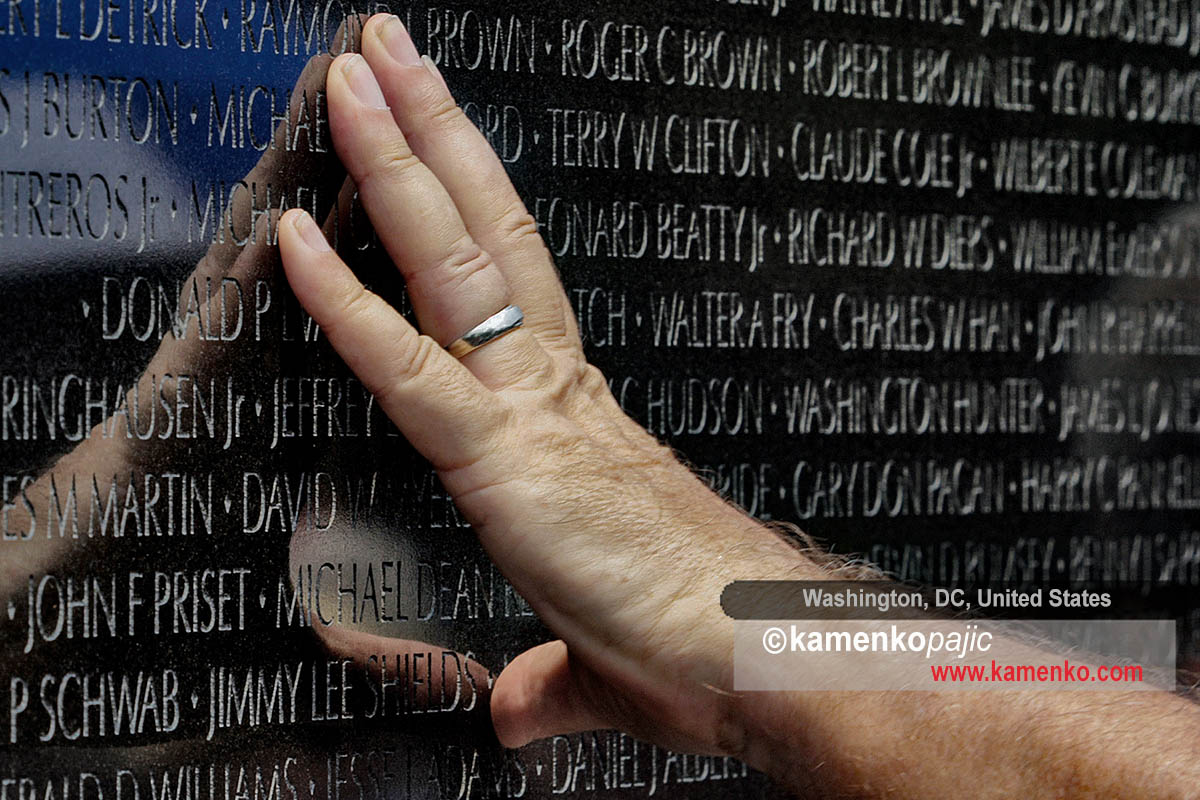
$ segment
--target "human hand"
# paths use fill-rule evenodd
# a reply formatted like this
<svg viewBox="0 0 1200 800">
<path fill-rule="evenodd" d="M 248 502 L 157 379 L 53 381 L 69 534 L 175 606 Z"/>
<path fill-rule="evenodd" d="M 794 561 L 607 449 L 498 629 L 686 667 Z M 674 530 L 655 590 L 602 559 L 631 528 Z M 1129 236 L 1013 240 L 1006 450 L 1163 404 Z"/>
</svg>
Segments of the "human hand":
<svg viewBox="0 0 1200 800">
<path fill-rule="evenodd" d="M 490 702 L 500 742 L 512 747 L 549 734 L 617 727 L 677 750 L 741 754 L 745 741 L 731 703 L 732 624 L 718 607 L 721 589 L 730 579 L 779 576 L 799 559 L 787 543 L 717 496 L 619 407 L 600 372 L 585 360 L 573 314 L 538 230 L 486 140 L 461 111 L 431 61 L 422 60 L 399 19 L 377 14 L 363 28 L 362 55 L 342 55 L 330 67 L 327 86 L 331 130 L 337 151 L 358 189 L 380 240 L 404 276 L 421 332 L 362 284 L 325 241 L 311 216 L 294 209 L 281 221 L 279 241 L 286 274 L 298 299 L 407 439 L 429 460 L 495 563 L 560 639 L 515 658 L 496 682 Z M 457 360 L 441 346 L 511 303 L 524 309 L 525 325 Z"/>
</svg>

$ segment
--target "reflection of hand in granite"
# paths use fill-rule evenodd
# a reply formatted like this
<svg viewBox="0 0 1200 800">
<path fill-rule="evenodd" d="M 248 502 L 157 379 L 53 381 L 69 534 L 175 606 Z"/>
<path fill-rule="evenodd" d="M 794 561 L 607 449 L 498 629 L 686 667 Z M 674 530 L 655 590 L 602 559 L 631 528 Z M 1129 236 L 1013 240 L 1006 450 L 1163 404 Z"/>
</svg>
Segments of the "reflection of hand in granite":
<svg viewBox="0 0 1200 800">
<path fill-rule="evenodd" d="M 179 472 L 200 459 L 207 442 L 175 435 L 191 421 L 205 428 L 188 389 L 201 386 L 216 433 L 212 440 L 218 452 L 232 440 L 239 416 L 249 416 L 232 392 L 220 389 L 231 376 L 260 375 L 264 358 L 277 358 L 251 334 L 256 288 L 275 279 L 274 229 L 279 214 L 263 207 L 268 185 L 274 198 L 294 197 L 302 184 L 306 198 L 324 198 L 311 206 L 320 214 L 330 213 L 344 175 L 331 158 L 293 130 L 301 115 L 310 121 L 332 57 L 320 54 L 306 63 L 291 94 L 290 123 L 281 123 L 263 157 L 240 182 L 247 188 L 222 199 L 223 217 L 212 220 L 216 239 L 180 285 L 177 309 L 168 311 L 168 300 L 154 297 L 155 284 L 174 285 L 168 272 L 149 276 L 136 298 L 153 303 L 157 313 L 169 318 L 158 347 L 115 405 L 116 410 L 85 433 L 78 445 L 38 476 L 27 478 L 20 496 L 5 510 L 3 556 L 0 560 L 0 597 L 23 594 L 29 577 L 60 570 L 87 569 L 100 551 L 107 551 L 117 542 L 115 518 L 109 523 L 109 510 L 119 516 L 126 507 L 126 493 L 137 493 L 135 506 L 149 502 L 147 495 L 158 492 L 164 508 L 173 489 L 156 484 L 153 490 L 145 488 L 146 476 Z M 94 490 L 107 530 L 93 531 L 87 502 Z M 241 319 L 238 336 L 221 336 L 228 320 Z M 255 234 L 243 243 L 235 243 L 230 232 L 247 233 L 253 217 Z M 154 529 L 147 536 L 179 535 L 188 531 Z M 161 526 L 171 529 L 173 521 L 158 513 Z M 127 531 L 123 541 L 131 545 L 136 537 Z M 258 192 L 257 208 L 249 187 Z"/>
<path fill-rule="evenodd" d="M 214 525 L 219 538 L 184 540 L 168 560 L 155 549 L 190 531 L 172 527 L 181 506 L 163 490 L 157 498 L 159 526 L 127 530 L 119 537 L 114 530 L 127 507 L 127 491 L 135 508 L 148 501 L 147 476 L 177 475 L 203 464 L 230 472 L 230 466 L 252 470 L 271 433 L 269 422 L 242 434 L 263 447 L 237 440 L 235 427 L 251 428 L 253 399 L 239 406 L 237 392 L 220 389 L 229 381 L 266 384 L 298 358 L 312 355 L 299 344 L 284 344 L 275 327 L 255 335 L 255 315 L 265 305 L 277 312 L 286 295 L 274 240 L 280 205 L 301 202 L 347 241 L 354 188 L 328 149 L 328 132 L 317 131 L 331 56 L 323 53 L 307 61 L 290 94 L 289 120 L 280 123 L 258 163 L 217 201 L 219 219 L 210 219 L 213 243 L 179 283 L 176 311 L 166 298 L 152 298 L 168 329 L 125 387 L 121 410 L 98 423 L 74 448 L 20 487 L 23 491 L 3 510 L 5 537 L 0 543 L 0 600 L 11 598 L 20 611 L 13 624 L 29 621 L 0 653 L 0 661 L 27 676 L 38 674 L 30 662 L 41 662 L 47 671 L 61 666 L 64 655 L 95 660 L 88 642 L 65 640 L 55 594 L 69 575 L 78 583 L 84 576 L 126 573 L 118 582 L 122 599 L 140 589 L 139 620 L 168 630 L 183 618 L 178 608 L 195 609 L 194 626 L 217 625 L 218 574 L 234 565 L 228 608 L 231 627 L 241 630 L 246 575 L 252 566 L 260 580 L 287 563 L 288 543 L 263 536 L 228 537 L 219 522 Z M 378 636 L 344 627 L 315 625 L 321 643 L 329 653 L 357 662 L 364 674 L 381 681 L 395 680 L 403 658 L 429 667 L 422 685 L 427 697 L 457 697 L 459 711 L 484 709 L 491 679 L 485 668 L 469 657 L 428 642 Z M 168 425 L 184 426 L 182 418 L 163 415 L 180 384 L 204 386 L 217 434 L 209 440 L 175 437 Z M 70 519 L 70 486 L 76 486 L 79 536 L 60 535 L 46 517 L 62 508 Z M 92 517 L 86 504 L 95 481 L 104 510 L 105 535 L 88 535 Z M 364 19 L 352 18 L 341 25 L 331 41 L 355 47 Z M 175 286 L 171 264 L 151 273 L 142 286 Z M 39 706 L 39 682 L 29 678 L 25 702 L 31 717 Z M 220 704 L 209 702 L 208 737 L 222 733 L 215 723 Z M 189 547 L 212 547 L 213 558 L 194 561 Z M 197 576 L 197 583 L 175 579 L 161 587 L 158 574 Z M 47 576 L 60 577 L 36 604 L 33 599 Z M 230 286 L 237 286 L 240 300 L 227 301 Z M 157 757 L 167 764 L 174 757 L 165 749 Z M 223 666 L 222 656 L 214 654 L 212 668 Z M 296 536 L 312 527 L 298 523 Z M 45 647 L 52 639 L 65 647 Z M 139 300 L 154 292 L 142 288 Z M 318 454 L 330 459 L 329 447 Z"/>
<path fill-rule="evenodd" d="M 1001 695 L 732 693 L 732 625 L 717 603 L 723 586 L 734 579 L 828 576 L 774 533 L 711 493 L 683 464 L 621 411 L 600 372 L 586 363 L 567 300 L 535 226 L 482 135 L 457 108 L 433 62 L 421 59 L 398 18 L 379 15 L 363 31 L 363 56 L 341 56 L 330 69 L 327 86 L 334 143 L 386 248 L 405 277 L 421 333 L 360 284 L 305 213 L 290 211 L 281 224 L 280 243 L 287 275 L 298 298 L 411 443 L 429 458 L 494 561 L 561 640 L 534 648 L 510 663 L 493 688 L 492 716 L 501 741 L 512 746 L 555 733 L 616 726 L 675 749 L 738 755 L 796 787 L 867 796 L 962 796 L 979 792 L 981 776 L 1002 796 L 1059 795 L 1063 785 L 1118 792 L 1132 774 L 1148 774 L 1136 747 L 1119 759 L 1103 748 L 1122 724 L 1144 730 L 1168 711 L 1194 731 L 1196 717 L 1180 699 L 1163 694 L 1117 704 L 1086 706 L 1047 691 L 1016 702 Z M 456 360 L 442 347 L 510 303 L 525 310 L 525 325 Z M 1048 718 L 1071 720 L 1088 731 L 1046 735 Z M 1180 736 L 1158 746 L 1177 755 L 1191 746 Z M 951 760 L 967 734 L 972 745 Z"/>
</svg>

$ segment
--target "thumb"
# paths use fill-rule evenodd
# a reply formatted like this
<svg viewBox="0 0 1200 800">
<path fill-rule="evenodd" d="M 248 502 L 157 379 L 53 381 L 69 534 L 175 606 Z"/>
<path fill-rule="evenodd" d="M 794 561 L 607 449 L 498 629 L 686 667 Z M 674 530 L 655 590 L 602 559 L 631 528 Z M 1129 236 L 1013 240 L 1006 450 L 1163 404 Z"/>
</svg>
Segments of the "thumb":
<svg viewBox="0 0 1200 800">
<path fill-rule="evenodd" d="M 491 698 L 491 715 L 498 740 L 507 748 L 519 747 L 535 739 L 561 734 L 613 727 L 606 714 L 597 708 L 594 676 L 570 657 L 566 644 L 559 639 L 535 647 L 522 653 L 509 663 L 494 683 Z"/>
</svg>

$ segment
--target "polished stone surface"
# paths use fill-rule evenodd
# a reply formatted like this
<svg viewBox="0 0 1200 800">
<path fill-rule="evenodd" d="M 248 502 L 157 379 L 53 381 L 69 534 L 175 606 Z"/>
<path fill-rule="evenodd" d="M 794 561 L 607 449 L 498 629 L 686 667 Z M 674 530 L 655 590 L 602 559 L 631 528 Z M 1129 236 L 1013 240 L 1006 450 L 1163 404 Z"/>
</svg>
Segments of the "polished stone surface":
<svg viewBox="0 0 1200 800">
<path fill-rule="evenodd" d="M 19 800 L 376 800 L 395 797 L 768 796 L 767 783 L 732 760 L 678 755 L 614 733 L 561 737 L 510 752 L 495 745 L 485 705 L 489 675 L 548 633 L 485 557 L 425 463 L 414 456 L 287 293 L 273 248 L 278 209 L 300 205 L 334 222 L 336 244 L 372 286 L 403 308 L 402 288 L 349 191 L 331 150 L 322 85 L 328 58 L 355 43 L 346 12 L 398 12 L 501 155 L 556 257 L 590 351 L 628 411 L 709 474 L 715 486 L 762 518 L 793 520 L 841 553 L 859 552 L 902 577 L 928 582 L 1081 580 L 1195 588 L 1200 581 L 1200 414 L 1197 195 L 1200 191 L 1198 21 L 1179 3 L 1134 3 L 1140 17 L 1105 3 L 885 2 L 409 3 L 363 7 L 295 0 L 19 0 L 0 7 L 0 426 L 3 706 L 0 781 Z M 1196 662 L 1196 606 L 1174 594 L 1184 665 Z"/>
</svg>

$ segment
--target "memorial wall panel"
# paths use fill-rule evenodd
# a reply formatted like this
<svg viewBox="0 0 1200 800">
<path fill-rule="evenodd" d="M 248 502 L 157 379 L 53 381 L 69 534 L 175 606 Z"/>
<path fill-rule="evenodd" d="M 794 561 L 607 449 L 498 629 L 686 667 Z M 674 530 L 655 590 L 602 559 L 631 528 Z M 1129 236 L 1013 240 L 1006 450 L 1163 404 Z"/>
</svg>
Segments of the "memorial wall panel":
<svg viewBox="0 0 1200 800">
<path fill-rule="evenodd" d="M 482 552 L 427 464 L 416 456 L 287 291 L 274 246 L 279 211 L 298 205 L 329 221 L 330 238 L 372 287 L 406 310 L 402 287 L 333 155 L 323 83 L 330 56 L 355 47 L 362 13 L 398 13 L 505 163 L 559 266 L 589 351 L 627 412 L 686 456 L 720 491 L 762 519 L 792 520 L 840 553 L 858 553 L 899 577 L 928 583 L 1118 581 L 1159 592 L 1161 609 L 1181 618 L 1181 666 L 1197 664 L 1200 578 L 1200 305 L 1196 304 L 1200 251 L 1200 1 L 1170 0 L 672 0 L 651 4 L 248 0 L 6 0 L 0 6 L 0 785 L 2 800 L 373 800 L 414 797 L 775 797 L 768 781 L 732 759 L 679 754 L 612 732 L 555 737 L 511 752 L 496 745 L 487 710 L 488 684 L 510 658 L 551 636 Z"/>
</svg>

